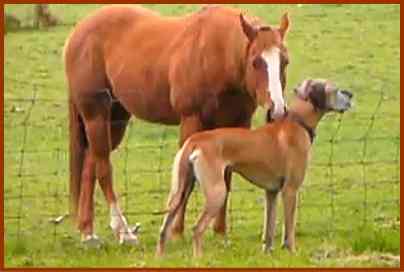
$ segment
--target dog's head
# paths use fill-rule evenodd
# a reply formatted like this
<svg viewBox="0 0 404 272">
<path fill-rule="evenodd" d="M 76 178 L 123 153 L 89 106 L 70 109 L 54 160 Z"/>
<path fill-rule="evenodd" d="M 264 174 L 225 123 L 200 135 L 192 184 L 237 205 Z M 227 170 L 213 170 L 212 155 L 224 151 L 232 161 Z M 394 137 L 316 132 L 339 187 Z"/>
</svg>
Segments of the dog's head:
<svg viewBox="0 0 404 272">
<path fill-rule="evenodd" d="M 298 98 L 308 101 L 314 106 L 315 110 L 319 111 L 328 112 L 333 111 L 342 113 L 350 109 L 352 105 L 353 94 L 349 91 L 340 89 L 330 82 L 325 80 L 317 79 L 310 79 L 306 80 L 295 89 L 295 93 Z"/>
</svg>

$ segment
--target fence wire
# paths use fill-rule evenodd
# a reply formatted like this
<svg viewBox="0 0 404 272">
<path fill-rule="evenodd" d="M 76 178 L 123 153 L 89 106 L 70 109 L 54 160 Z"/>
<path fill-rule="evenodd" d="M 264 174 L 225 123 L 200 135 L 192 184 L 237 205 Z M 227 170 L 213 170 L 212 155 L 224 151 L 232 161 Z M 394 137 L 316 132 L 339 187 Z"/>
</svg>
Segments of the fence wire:
<svg viewBox="0 0 404 272">
<path fill-rule="evenodd" d="M 298 225 L 321 225 L 324 231 L 330 233 L 341 230 L 351 231 L 353 226 L 344 225 L 344 216 L 355 216 L 355 224 L 365 225 L 380 219 L 395 228 L 399 223 L 400 135 L 374 135 L 375 126 L 380 126 L 379 115 L 382 98 L 371 115 L 330 116 L 321 122 L 328 127 L 320 126 L 318 137 L 313 148 L 313 158 L 300 196 Z M 67 123 L 67 101 L 58 101 L 37 99 L 38 86 L 34 86 L 31 99 L 5 99 L 5 114 L 16 117 L 6 118 L 5 130 L 6 136 L 5 157 L 6 161 L 5 178 L 5 215 L 6 236 L 19 236 L 27 232 L 32 233 L 39 230 L 49 232 L 49 220 L 68 213 L 68 179 L 69 175 L 67 142 L 68 138 Z M 126 214 L 129 218 L 147 224 L 159 224 L 161 217 L 158 212 L 163 209 L 170 185 L 171 164 L 177 148 L 177 128 L 150 124 L 134 119 L 129 123 L 125 139 L 113 154 L 114 176 L 114 184 Z M 248 220 L 251 209 L 262 209 L 263 197 L 259 189 L 241 182 L 236 177 L 234 183 L 229 206 L 229 219 L 231 228 Z M 344 137 L 343 132 L 346 123 L 349 127 L 354 120 L 359 121 L 362 125 L 354 137 Z M 48 108 L 56 103 L 61 116 L 53 116 L 49 122 L 38 119 L 38 114 L 46 115 Z M 196 192 L 188 213 L 194 218 L 200 209 L 203 199 Z M 96 198 L 97 210 L 96 216 L 108 218 L 108 210 L 104 208 L 103 196 L 97 194 Z M 54 225 L 52 231 L 55 241 L 61 233 L 71 233 L 71 229 Z M 398 115 L 383 116 L 383 122 L 390 120 L 399 121 Z M 254 219 L 258 225 L 262 224 L 261 220 Z"/>
</svg>

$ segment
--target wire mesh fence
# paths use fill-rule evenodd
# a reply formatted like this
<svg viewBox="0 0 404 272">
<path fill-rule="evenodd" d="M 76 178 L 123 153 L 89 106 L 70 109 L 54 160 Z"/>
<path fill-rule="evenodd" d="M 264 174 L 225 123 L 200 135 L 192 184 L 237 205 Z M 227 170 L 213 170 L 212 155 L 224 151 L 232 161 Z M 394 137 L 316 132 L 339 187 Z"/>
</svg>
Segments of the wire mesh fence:
<svg viewBox="0 0 404 272">
<path fill-rule="evenodd" d="M 370 221 L 383 221 L 391 227 L 399 227 L 400 139 L 399 134 L 374 133 L 386 122 L 398 123 L 399 116 L 379 114 L 384 101 L 381 94 L 379 102 L 371 115 L 330 116 L 322 122 L 313 152 L 313 159 L 300 196 L 298 221 L 300 225 L 316 225 L 328 233 L 341 230 L 352 231 L 352 224 L 366 225 Z M 65 214 L 68 210 L 68 179 L 69 175 L 67 142 L 68 136 L 67 115 L 67 101 L 38 99 L 36 95 L 38 87 L 34 87 L 31 99 L 6 99 L 5 104 L 9 115 L 13 116 L 5 126 L 7 146 L 5 146 L 5 218 L 6 236 L 19 236 L 26 232 L 49 231 L 51 220 Z M 177 148 L 177 128 L 150 124 L 135 119 L 130 123 L 125 140 L 113 155 L 115 185 L 125 212 L 129 218 L 147 225 L 160 222 L 161 216 L 157 213 L 163 209 L 170 185 L 171 164 Z M 247 222 L 261 226 L 261 219 L 251 215 L 251 210 L 260 210 L 264 202 L 260 191 L 235 177 L 229 211 L 230 227 Z M 196 213 L 203 203 L 201 197 L 197 192 L 190 207 L 191 218 L 195 218 Z M 102 195 L 96 194 L 98 216 L 108 218 Z M 59 233 L 60 226 L 55 225 L 53 231 L 56 240 Z M 51 112 L 55 107 L 61 116 Z"/>
<path fill-rule="evenodd" d="M 399 228 L 400 190 L 400 151 L 399 112 L 390 109 L 399 106 L 399 94 L 388 90 L 381 79 L 372 90 L 366 92 L 366 109 L 358 101 L 357 109 L 345 115 L 329 115 L 321 122 L 312 151 L 312 160 L 299 198 L 298 223 L 298 235 L 317 235 L 321 232 L 331 235 L 338 233 L 351 233 L 363 226 L 376 223 L 387 228 Z M 23 92 L 5 93 L 5 149 L 5 168 L 4 215 L 6 240 L 35 236 L 43 237 L 53 243 L 76 235 L 74 225 L 67 222 L 55 223 L 55 219 L 67 213 L 69 192 L 67 101 L 64 97 L 57 99 L 53 96 L 44 95 L 44 89 L 61 92 L 62 83 L 54 84 L 51 75 L 39 81 L 24 74 L 17 74 L 5 71 L 5 90 L 30 90 Z M 114 186 L 125 214 L 131 223 L 141 222 L 144 227 L 144 233 L 157 233 L 162 217 L 158 212 L 164 208 L 170 185 L 171 165 L 177 148 L 178 128 L 146 123 L 135 118 L 129 124 L 124 141 L 112 155 L 114 170 Z M 262 191 L 235 176 L 230 197 L 229 211 L 230 233 L 234 236 L 244 235 L 236 231 L 241 225 L 254 230 L 257 236 L 263 223 L 262 217 L 264 200 Z M 102 233 L 107 233 L 109 213 L 102 195 L 98 190 L 96 196 L 96 229 Z M 204 201 L 197 187 L 187 211 L 187 222 L 192 225 Z M 37 61 L 51 53 L 52 48 L 46 49 L 35 48 L 39 53 L 33 56 L 23 48 L 21 54 L 33 58 Z M 82 13 L 63 22 L 68 25 L 72 24 L 89 11 L 83 8 Z M 262 124 L 263 114 L 258 111 L 256 124 Z M 36 67 L 35 73 L 43 74 L 42 67 Z M 63 41 L 53 47 L 62 48 Z M 31 15 L 26 15 L 25 21 L 29 22 Z M 56 8 L 56 16 L 62 8 Z M 50 39 L 54 33 L 47 33 Z M 68 32 L 68 26 L 62 36 Z"/>
</svg>

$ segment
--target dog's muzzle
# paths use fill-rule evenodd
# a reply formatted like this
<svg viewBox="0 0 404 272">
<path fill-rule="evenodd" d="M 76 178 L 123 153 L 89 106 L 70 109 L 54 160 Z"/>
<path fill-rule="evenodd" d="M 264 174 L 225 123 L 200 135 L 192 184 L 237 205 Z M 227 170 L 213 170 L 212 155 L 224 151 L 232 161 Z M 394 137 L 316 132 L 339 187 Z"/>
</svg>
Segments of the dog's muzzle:
<svg viewBox="0 0 404 272">
<path fill-rule="evenodd" d="M 334 106 L 336 111 L 343 113 L 350 109 L 352 106 L 352 102 L 353 94 L 350 92 L 346 90 L 338 90 L 337 93 L 335 104 Z"/>
</svg>

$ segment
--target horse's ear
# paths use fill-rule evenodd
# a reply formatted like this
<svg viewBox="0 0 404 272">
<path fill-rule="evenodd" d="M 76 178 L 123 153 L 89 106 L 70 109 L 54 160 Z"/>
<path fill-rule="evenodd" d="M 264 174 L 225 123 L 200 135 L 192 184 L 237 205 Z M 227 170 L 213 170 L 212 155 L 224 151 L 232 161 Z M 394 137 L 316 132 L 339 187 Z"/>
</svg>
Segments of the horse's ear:
<svg viewBox="0 0 404 272">
<path fill-rule="evenodd" d="M 240 21 L 243 31 L 251 43 L 256 37 L 258 32 L 252 25 L 247 22 L 242 14 L 240 14 Z"/>
<path fill-rule="evenodd" d="M 290 26 L 290 22 L 289 13 L 287 12 L 281 17 L 280 26 L 280 30 L 279 28 L 282 38 L 285 38 L 289 30 Z"/>
</svg>

